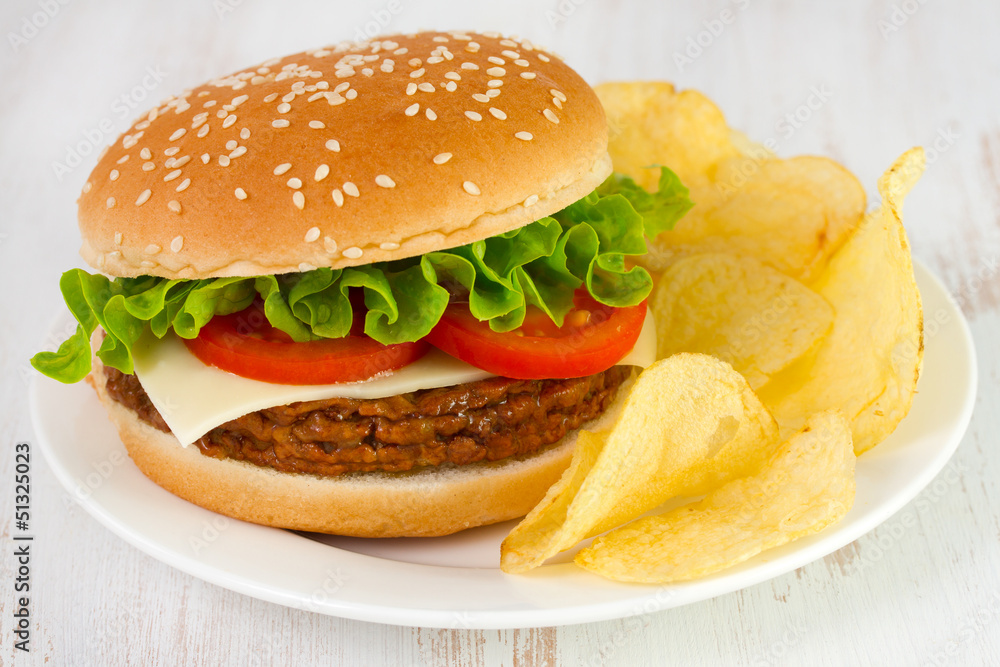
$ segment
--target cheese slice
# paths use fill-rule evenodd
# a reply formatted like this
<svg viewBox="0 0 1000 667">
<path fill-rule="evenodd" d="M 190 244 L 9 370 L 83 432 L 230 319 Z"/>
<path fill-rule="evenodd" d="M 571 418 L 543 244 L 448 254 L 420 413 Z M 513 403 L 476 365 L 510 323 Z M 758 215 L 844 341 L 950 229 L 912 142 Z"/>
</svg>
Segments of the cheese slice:
<svg viewBox="0 0 1000 667">
<path fill-rule="evenodd" d="M 470 365 L 433 348 L 421 359 L 400 369 L 363 382 L 319 385 L 282 385 L 247 379 L 205 364 L 191 354 L 180 338 L 171 333 L 159 340 L 147 332 L 133 350 L 135 372 L 151 401 L 182 445 L 186 447 L 217 426 L 257 410 L 302 401 L 320 400 L 338 397 L 364 399 L 375 399 L 425 389 L 449 386 L 486 379 L 495 375 Z M 635 348 L 619 364 L 646 367 L 655 362 L 656 338 L 653 317 L 648 313 Z"/>
</svg>

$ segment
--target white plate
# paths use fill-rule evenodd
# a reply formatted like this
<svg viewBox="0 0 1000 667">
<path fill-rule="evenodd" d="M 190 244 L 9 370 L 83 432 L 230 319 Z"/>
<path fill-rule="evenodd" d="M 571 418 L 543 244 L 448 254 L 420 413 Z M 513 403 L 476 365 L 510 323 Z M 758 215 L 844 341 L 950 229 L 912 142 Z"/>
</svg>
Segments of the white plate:
<svg viewBox="0 0 1000 667">
<path fill-rule="evenodd" d="M 40 444 L 57 477 L 86 510 L 114 532 L 147 553 L 187 573 L 232 590 L 280 604 L 353 619 L 392 624 L 435 627 L 502 628 L 562 625 L 610 619 L 679 606 L 732 592 L 788 572 L 820 558 L 852 542 L 887 519 L 917 495 L 943 467 L 962 438 L 972 413 L 977 381 L 973 344 L 966 322 L 940 282 L 919 264 L 915 271 L 923 297 L 927 328 L 924 370 L 911 413 L 889 439 L 858 459 L 856 504 L 844 520 L 821 533 L 768 552 L 723 573 L 680 585 L 656 587 L 609 582 L 565 562 L 546 565 L 528 575 L 514 576 L 499 572 L 499 544 L 511 524 L 477 529 L 446 538 L 367 540 L 307 535 L 230 520 L 183 501 L 153 484 L 132 465 L 91 389 L 83 383 L 69 387 L 39 376 L 31 388 L 31 411 Z"/>
</svg>

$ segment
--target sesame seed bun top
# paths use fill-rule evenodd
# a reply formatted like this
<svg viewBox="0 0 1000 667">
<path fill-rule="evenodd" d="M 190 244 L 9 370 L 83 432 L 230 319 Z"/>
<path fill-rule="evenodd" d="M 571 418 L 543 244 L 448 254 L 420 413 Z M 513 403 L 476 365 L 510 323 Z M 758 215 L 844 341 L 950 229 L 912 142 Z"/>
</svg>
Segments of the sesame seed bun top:
<svg viewBox="0 0 1000 667">
<path fill-rule="evenodd" d="M 467 243 L 528 224 L 585 196 L 610 173 L 605 114 L 593 90 L 557 57 L 530 44 L 493 34 L 427 32 L 380 38 L 364 44 L 346 43 L 272 60 L 196 87 L 151 110 L 106 151 L 85 186 L 79 204 L 83 259 L 106 274 L 123 276 L 152 275 L 180 278 L 274 274 L 398 259 Z"/>
</svg>

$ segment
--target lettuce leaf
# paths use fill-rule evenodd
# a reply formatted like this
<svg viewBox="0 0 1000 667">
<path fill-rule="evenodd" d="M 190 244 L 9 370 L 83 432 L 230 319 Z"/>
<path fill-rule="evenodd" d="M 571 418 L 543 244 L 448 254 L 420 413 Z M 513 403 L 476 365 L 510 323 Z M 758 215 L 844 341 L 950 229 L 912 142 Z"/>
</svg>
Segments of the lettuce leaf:
<svg viewBox="0 0 1000 667">
<path fill-rule="evenodd" d="M 160 338 L 172 329 L 181 338 L 193 339 L 211 318 L 243 310 L 259 295 L 268 321 L 298 342 L 347 336 L 355 314 L 349 296 L 352 289 L 364 292 L 366 334 L 385 344 L 422 339 L 436 325 L 453 297 L 465 299 L 472 314 L 496 331 L 511 331 L 522 325 L 528 305 L 539 307 L 559 326 L 572 307 L 574 290 L 584 286 L 597 301 L 615 307 L 633 306 L 648 297 L 653 281 L 644 268 L 627 266 L 626 258 L 647 252 L 646 239 L 672 227 L 692 206 L 687 190 L 672 171 L 662 166 L 658 192 L 649 193 L 626 176 L 615 174 L 592 193 L 559 212 L 518 229 L 462 246 L 401 260 L 341 269 L 323 268 L 296 274 L 190 280 L 174 280 L 148 276 L 113 280 L 78 269 L 67 271 L 59 281 L 62 294 L 79 327 L 55 352 L 39 352 L 30 363 L 43 374 L 69 384 L 83 379 L 91 369 L 90 337 L 98 325 L 107 333 L 97 354 L 103 363 L 126 373 L 133 373 L 132 347 L 147 329 Z"/>
</svg>

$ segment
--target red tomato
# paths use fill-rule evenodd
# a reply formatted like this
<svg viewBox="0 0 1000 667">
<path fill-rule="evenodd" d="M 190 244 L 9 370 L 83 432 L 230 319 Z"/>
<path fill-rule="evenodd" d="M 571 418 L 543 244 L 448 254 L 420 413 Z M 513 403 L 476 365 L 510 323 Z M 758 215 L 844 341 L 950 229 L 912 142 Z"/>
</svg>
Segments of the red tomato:
<svg viewBox="0 0 1000 667">
<path fill-rule="evenodd" d="M 574 300 L 575 308 L 566 316 L 563 327 L 558 327 L 539 309 L 530 306 L 523 325 L 517 330 L 501 333 L 492 330 L 487 322 L 481 322 L 471 315 L 466 304 L 450 305 L 441 320 L 426 338 L 431 344 L 449 354 L 477 367 L 502 376 L 518 379 L 537 379 L 582 377 L 604 371 L 613 366 L 633 348 L 640 334 L 646 313 L 646 302 L 630 307 L 616 308 L 600 304 L 585 291 L 578 291 Z"/>
<path fill-rule="evenodd" d="M 301 385 L 349 382 L 367 380 L 379 373 L 400 368 L 420 358 L 430 347 L 425 341 L 388 345 L 384 345 L 366 336 L 354 333 L 344 338 L 294 343 L 286 333 L 272 327 L 267 320 L 260 303 L 256 303 L 249 308 L 231 315 L 214 317 L 200 332 L 197 338 L 184 341 L 191 352 L 203 362 L 243 377 L 272 383 Z"/>
</svg>

